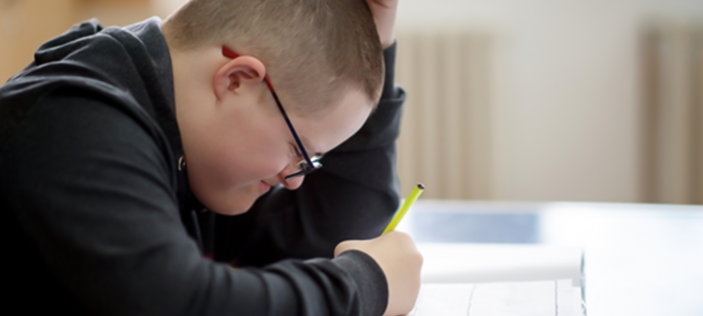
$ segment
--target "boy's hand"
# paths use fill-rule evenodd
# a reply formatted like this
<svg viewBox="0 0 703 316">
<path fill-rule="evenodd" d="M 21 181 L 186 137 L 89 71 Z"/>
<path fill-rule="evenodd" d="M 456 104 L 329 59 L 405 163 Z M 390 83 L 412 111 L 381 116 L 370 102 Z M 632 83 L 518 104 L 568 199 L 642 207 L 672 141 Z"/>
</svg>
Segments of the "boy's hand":
<svg viewBox="0 0 703 316">
<path fill-rule="evenodd" d="M 346 250 L 359 250 L 371 256 L 383 270 L 388 284 L 389 294 L 388 305 L 384 314 L 386 316 L 404 315 L 411 311 L 415 304 L 420 288 L 420 271 L 423 260 L 412 239 L 405 233 L 393 231 L 371 240 L 354 240 L 341 242 L 335 249 L 335 257 Z"/>
<path fill-rule="evenodd" d="M 384 49 L 392 45 L 395 37 L 394 30 L 397 8 L 399 0 L 365 0 L 367 3 L 372 13 L 383 49 Z"/>
</svg>

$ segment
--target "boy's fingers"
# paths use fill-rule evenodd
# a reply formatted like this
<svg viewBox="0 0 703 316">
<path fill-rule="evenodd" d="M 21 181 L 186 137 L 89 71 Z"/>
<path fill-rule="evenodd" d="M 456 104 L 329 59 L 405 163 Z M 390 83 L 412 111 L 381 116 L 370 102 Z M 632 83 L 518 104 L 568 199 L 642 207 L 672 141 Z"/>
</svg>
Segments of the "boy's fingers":
<svg viewBox="0 0 703 316">
<path fill-rule="evenodd" d="M 372 13 L 383 49 L 388 47 L 393 44 L 395 36 L 394 35 L 394 29 L 398 0 L 366 0 L 367 3 Z"/>
<path fill-rule="evenodd" d="M 411 237 L 405 233 L 394 231 L 370 240 L 351 240 L 340 243 L 335 250 L 335 256 L 347 250 L 355 249 L 364 252 L 374 259 L 385 275 L 388 283 L 388 305 L 384 315 L 393 316 L 406 314 L 413 308 L 419 292 L 420 284 L 420 272 L 423 260 Z"/>
<path fill-rule="evenodd" d="M 381 6 L 388 8 L 393 8 L 397 7 L 398 0 L 368 0 L 369 4 L 374 3 Z"/>
</svg>

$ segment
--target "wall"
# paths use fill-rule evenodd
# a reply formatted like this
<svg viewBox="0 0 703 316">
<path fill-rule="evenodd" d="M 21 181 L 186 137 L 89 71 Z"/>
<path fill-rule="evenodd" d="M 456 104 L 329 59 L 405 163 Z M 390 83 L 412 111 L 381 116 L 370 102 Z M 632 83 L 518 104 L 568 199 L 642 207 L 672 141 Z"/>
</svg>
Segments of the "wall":
<svg viewBox="0 0 703 316">
<path fill-rule="evenodd" d="M 48 39 L 59 34 L 59 30 L 66 30 L 72 24 L 73 0 L 55 0 L 51 1 L 33 0 L 0 0 L 0 82 L 4 83 L 9 77 L 29 64 L 33 58 L 33 53 L 39 45 Z"/>
<path fill-rule="evenodd" d="M 661 0 L 636 1 L 628 0 L 526 0 L 441 0 L 431 1 L 408 0 L 401 2 L 398 23 L 398 30 L 425 29 L 474 29 L 489 30 L 497 35 L 494 70 L 493 154 L 491 199 L 520 200 L 579 200 L 633 202 L 642 200 L 640 158 L 640 90 L 638 38 L 642 25 L 651 18 L 694 19 L 703 17 L 703 4 L 698 0 L 673 1 Z"/>
<path fill-rule="evenodd" d="M 40 45 L 50 39 L 63 33 L 76 23 L 96 16 L 104 26 L 130 24 L 154 15 L 155 11 L 150 0 L 0 0 L 0 82 L 5 82 L 9 77 L 22 69 L 33 60 L 33 54 Z"/>
</svg>

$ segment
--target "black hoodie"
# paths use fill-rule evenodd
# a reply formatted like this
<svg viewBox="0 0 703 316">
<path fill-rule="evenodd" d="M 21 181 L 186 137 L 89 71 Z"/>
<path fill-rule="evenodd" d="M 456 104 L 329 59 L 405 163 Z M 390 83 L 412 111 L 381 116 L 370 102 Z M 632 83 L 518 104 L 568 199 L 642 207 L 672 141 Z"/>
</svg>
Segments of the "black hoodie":
<svg viewBox="0 0 703 316">
<path fill-rule="evenodd" d="M 176 119 L 170 54 L 156 17 L 128 27 L 103 29 L 96 21 L 84 22 L 38 48 L 34 62 L 0 89 L 0 208 L 5 214 L 1 227 L 6 233 L 1 243 L 5 256 L 3 308 L 33 315 L 42 313 L 156 315 L 381 315 L 387 305 L 387 286 L 384 274 L 370 256 L 353 250 L 329 260 L 338 241 L 354 238 L 371 238 L 380 234 L 398 204 L 394 142 L 397 136 L 404 93 L 392 84 L 395 47 L 385 50 L 386 80 L 379 108 L 356 135 L 325 156 L 322 169 L 306 177 L 305 183 L 296 192 L 277 187 L 261 197 L 247 214 L 235 217 L 219 216 L 207 211 L 190 193 L 185 170 L 177 168 L 183 149 Z M 232 269 L 228 263 L 235 263 L 240 269 Z"/>
</svg>

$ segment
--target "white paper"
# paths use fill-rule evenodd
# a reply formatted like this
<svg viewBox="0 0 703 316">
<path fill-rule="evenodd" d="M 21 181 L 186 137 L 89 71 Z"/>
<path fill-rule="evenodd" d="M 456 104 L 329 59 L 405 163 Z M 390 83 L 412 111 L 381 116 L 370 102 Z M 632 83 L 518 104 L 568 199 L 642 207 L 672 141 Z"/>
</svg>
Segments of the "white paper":
<svg viewBox="0 0 703 316">
<path fill-rule="evenodd" d="M 575 247 L 532 245 L 497 244 L 426 243 L 418 245 L 419 251 L 423 254 L 424 260 L 422 272 L 422 283 L 480 283 L 571 279 L 574 286 L 581 286 L 583 249 Z"/>
<path fill-rule="evenodd" d="M 569 316 L 582 316 L 581 310 L 580 288 L 572 286 L 571 279 L 521 282 L 446 284 L 423 284 L 415 308 L 408 316 Z"/>
</svg>

